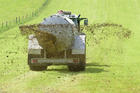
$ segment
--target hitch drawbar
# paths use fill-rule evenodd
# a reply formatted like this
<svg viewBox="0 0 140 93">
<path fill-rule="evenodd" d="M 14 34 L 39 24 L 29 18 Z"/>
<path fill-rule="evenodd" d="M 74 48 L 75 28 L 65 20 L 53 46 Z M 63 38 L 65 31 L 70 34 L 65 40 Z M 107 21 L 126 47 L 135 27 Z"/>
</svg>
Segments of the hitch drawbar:
<svg viewBox="0 0 140 93">
<path fill-rule="evenodd" d="M 59 63 L 63 64 L 74 63 L 79 63 L 79 61 L 80 63 L 79 58 L 63 59 L 54 59 L 40 58 L 32 58 L 31 61 L 32 64 L 49 64 L 47 63 L 52 64 L 61 64 Z"/>
</svg>

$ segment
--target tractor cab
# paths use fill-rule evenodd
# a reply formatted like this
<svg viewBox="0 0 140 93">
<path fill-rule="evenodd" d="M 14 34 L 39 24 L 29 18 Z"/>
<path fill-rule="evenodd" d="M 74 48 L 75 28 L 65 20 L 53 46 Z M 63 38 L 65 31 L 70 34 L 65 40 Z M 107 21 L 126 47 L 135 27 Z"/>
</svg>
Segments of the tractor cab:
<svg viewBox="0 0 140 93">
<path fill-rule="evenodd" d="M 78 25 L 79 31 L 80 29 L 80 23 L 83 19 L 84 21 L 84 25 L 87 26 L 88 24 L 88 19 L 86 18 L 80 18 L 80 13 L 78 16 L 74 14 L 71 14 L 71 12 L 67 11 L 60 10 L 59 12 L 58 10 L 58 14 L 66 17 L 72 20 L 77 27 Z"/>
</svg>

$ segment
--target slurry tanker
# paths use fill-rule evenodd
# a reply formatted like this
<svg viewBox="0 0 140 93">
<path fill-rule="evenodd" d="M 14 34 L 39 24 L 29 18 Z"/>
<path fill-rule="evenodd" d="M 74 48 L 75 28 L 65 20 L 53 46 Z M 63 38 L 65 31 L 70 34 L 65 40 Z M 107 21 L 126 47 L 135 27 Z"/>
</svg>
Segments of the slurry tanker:
<svg viewBox="0 0 140 93">
<path fill-rule="evenodd" d="M 21 30 L 21 34 L 26 35 L 28 35 L 29 38 L 28 43 L 28 64 L 31 70 L 36 71 L 46 70 L 48 66 L 53 65 L 67 65 L 70 71 L 81 71 L 85 70 L 86 60 L 86 35 L 80 31 L 80 24 L 81 20 L 84 20 L 84 24 L 85 26 L 88 25 L 88 19 L 86 18 L 80 18 L 80 15 L 71 14 L 71 12 L 67 11 L 60 10 L 57 14 L 52 15 L 47 18 L 44 18 L 44 19 L 41 23 L 37 24 L 29 25 L 25 25 L 19 26 L 20 30 Z"/>
</svg>

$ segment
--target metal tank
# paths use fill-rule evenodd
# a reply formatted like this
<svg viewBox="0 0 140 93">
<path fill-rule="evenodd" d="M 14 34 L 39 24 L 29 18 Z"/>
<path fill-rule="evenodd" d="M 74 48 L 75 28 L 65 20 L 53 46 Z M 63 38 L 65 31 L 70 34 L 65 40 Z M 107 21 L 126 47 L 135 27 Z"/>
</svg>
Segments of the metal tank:
<svg viewBox="0 0 140 93">
<path fill-rule="evenodd" d="M 74 40 L 74 36 L 77 35 L 79 30 L 80 24 L 79 25 L 81 19 L 80 16 L 75 15 L 70 12 L 67 12 L 60 10 L 58 13 L 47 18 L 44 18 L 43 22 L 39 23 L 41 24 L 28 25 L 24 25 L 19 27 L 22 33 L 27 34 L 34 33 L 39 43 L 39 45 L 43 47 L 48 53 L 52 54 L 61 52 L 70 48 L 71 48 Z"/>
</svg>

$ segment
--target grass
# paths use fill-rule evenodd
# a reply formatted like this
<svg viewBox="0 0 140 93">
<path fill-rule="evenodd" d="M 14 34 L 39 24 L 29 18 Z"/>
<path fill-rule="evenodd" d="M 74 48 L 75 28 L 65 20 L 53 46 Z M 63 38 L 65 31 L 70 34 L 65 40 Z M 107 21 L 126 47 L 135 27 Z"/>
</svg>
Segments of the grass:
<svg viewBox="0 0 140 93">
<path fill-rule="evenodd" d="M 34 0 L 36 1 L 32 0 L 23 0 L 25 1 L 21 0 L 20 1 L 18 0 L 0 0 L 0 14 L 1 12 L 0 18 L 0 22 L 10 21 L 14 21 L 16 17 L 28 15 L 27 14 L 29 15 L 30 14 L 37 9 L 43 4 L 45 0 Z"/>
<path fill-rule="evenodd" d="M 140 65 L 139 52 L 140 48 L 139 39 L 140 41 L 139 23 L 140 19 L 139 15 L 140 9 L 139 5 L 140 1 L 136 0 L 119 0 L 115 1 L 111 0 L 104 1 L 106 0 L 73 0 L 69 1 L 63 0 L 51 0 L 42 12 L 39 17 L 25 24 L 40 23 L 43 18 L 55 13 L 56 11 L 61 9 L 73 11 L 72 12 L 77 14 L 81 13 L 82 17 L 88 17 L 90 24 L 94 24 L 111 23 L 120 24 L 124 27 L 132 31 L 131 38 L 127 39 L 118 39 L 112 36 L 107 39 L 102 39 L 99 44 L 95 44 L 93 37 L 97 36 L 96 38 L 100 37 L 100 33 L 98 33 L 101 29 L 95 29 L 95 36 L 90 31 L 84 30 L 87 35 L 87 64 L 86 71 L 82 72 L 69 72 L 66 66 L 52 66 L 48 68 L 48 71 L 38 72 L 34 72 L 29 70 L 27 63 L 27 40 L 25 37 L 21 36 L 18 27 L 14 28 L 2 33 L 0 36 L 0 60 L 1 58 L 0 65 L 0 87 L 1 91 L 4 91 L 8 93 L 45 93 L 43 92 L 50 93 L 56 93 L 54 92 L 61 93 L 140 93 L 140 74 L 139 70 Z M 109 31 L 114 31 L 114 29 L 110 29 Z"/>
</svg>

